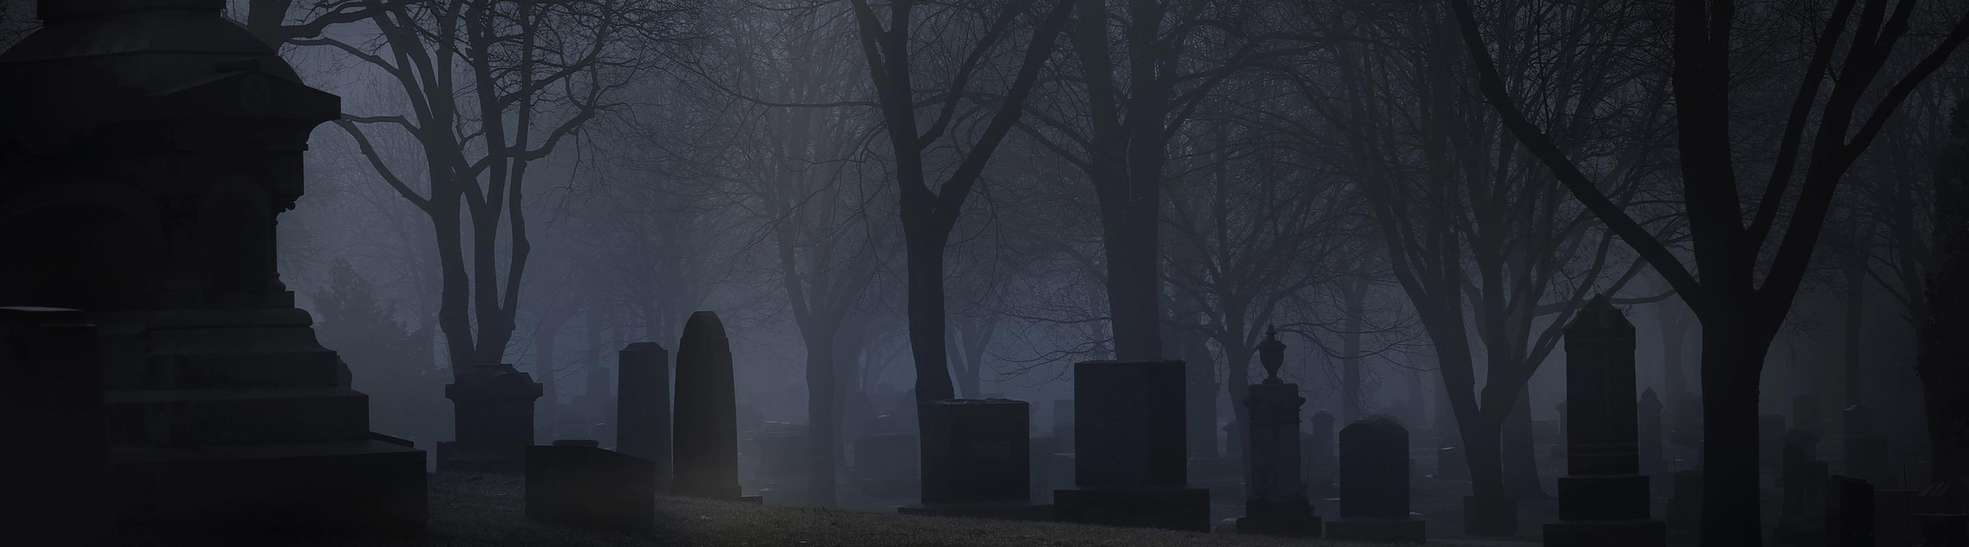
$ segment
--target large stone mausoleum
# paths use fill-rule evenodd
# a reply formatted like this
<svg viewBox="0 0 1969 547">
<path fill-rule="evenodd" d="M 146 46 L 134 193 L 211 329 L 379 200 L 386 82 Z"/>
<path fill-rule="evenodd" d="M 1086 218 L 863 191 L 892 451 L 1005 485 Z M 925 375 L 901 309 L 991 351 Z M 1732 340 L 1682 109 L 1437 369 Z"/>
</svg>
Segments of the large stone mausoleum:
<svg viewBox="0 0 1969 547">
<path fill-rule="evenodd" d="M 339 98 L 304 85 L 290 66 L 242 28 L 221 18 L 224 0 L 41 0 L 42 27 L 0 56 L 0 248 L 0 305 L 76 309 L 98 332 L 107 455 L 103 499 L 124 529 L 275 529 L 285 532 L 420 528 L 426 513 L 423 451 L 369 431 L 368 397 L 351 389 L 347 366 L 316 341 L 308 312 L 298 309 L 276 270 L 275 221 L 303 195 L 302 156 L 312 129 L 339 116 Z"/>
</svg>

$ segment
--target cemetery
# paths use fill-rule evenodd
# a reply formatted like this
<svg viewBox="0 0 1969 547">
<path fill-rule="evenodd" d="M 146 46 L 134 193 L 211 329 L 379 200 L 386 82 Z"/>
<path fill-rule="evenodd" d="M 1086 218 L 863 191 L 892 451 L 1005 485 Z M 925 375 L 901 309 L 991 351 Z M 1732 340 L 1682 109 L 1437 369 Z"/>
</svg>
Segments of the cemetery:
<svg viewBox="0 0 1969 547">
<path fill-rule="evenodd" d="M 1790 7 L 1754 2 L 1301 2 L 458 0 L 8 0 L 0 3 L 0 368 L 8 377 L 0 423 L 14 434 L 5 458 L 18 545 L 1098 545 L 1594 547 L 1969 547 L 1969 159 L 1969 12 L 1949 3 L 1881 0 Z M 1782 15 L 1810 23 L 1766 28 L 1745 20 Z M 1772 66 L 1730 69 L 1748 51 Z"/>
</svg>

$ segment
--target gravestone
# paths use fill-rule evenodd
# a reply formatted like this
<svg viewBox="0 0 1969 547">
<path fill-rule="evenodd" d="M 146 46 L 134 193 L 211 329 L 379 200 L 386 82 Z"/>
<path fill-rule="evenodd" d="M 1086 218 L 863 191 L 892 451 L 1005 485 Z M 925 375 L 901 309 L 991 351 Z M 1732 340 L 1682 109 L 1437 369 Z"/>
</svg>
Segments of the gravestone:
<svg viewBox="0 0 1969 547">
<path fill-rule="evenodd" d="M 1399 422 L 1387 416 L 1374 416 L 1347 426 L 1339 432 L 1339 485 L 1341 501 L 1340 518 L 1325 523 L 1326 538 L 1335 540 L 1422 543 L 1426 541 L 1426 522 L 1411 518 L 1408 455 L 1408 433 Z"/>
<path fill-rule="evenodd" d="M 1702 470 L 1682 470 L 1673 473 L 1673 492 L 1667 506 L 1665 518 L 1668 530 L 1669 543 L 1673 545 L 1692 545 L 1696 543 L 1700 530 L 1703 485 Z"/>
<path fill-rule="evenodd" d="M 523 473 L 526 449 L 533 444 L 533 413 L 535 400 L 542 395 L 543 386 L 509 364 L 483 364 L 468 367 L 454 383 L 445 385 L 445 397 L 453 401 L 455 420 L 455 441 L 437 443 L 437 465 L 439 469 L 502 473 Z"/>
<path fill-rule="evenodd" d="M 1188 486 L 1187 477 L 1184 370 L 1182 361 L 1091 361 L 1076 363 L 1074 371 L 1075 488 L 1055 491 L 1055 519 L 1066 522 L 1203 531 L 1209 530 L 1209 491 Z"/>
<path fill-rule="evenodd" d="M 618 353 L 617 410 L 617 450 L 624 454 L 649 461 L 654 467 L 658 491 L 666 490 L 671 476 L 671 417 L 669 355 L 666 349 L 654 342 L 631 343 Z"/>
<path fill-rule="evenodd" d="M 1314 414 L 1312 420 L 1312 431 L 1308 445 L 1309 479 L 1309 488 L 1314 496 L 1324 497 L 1335 492 L 1334 478 L 1337 466 L 1335 442 L 1334 415 L 1322 409 Z"/>
<path fill-rule="evenodd" d="M 1004 399 L 955 399 L 928 402 L 919 406 L 919 419 L 922 425 L 921 462 L 921 504 L 899 508 L 905 514 L 976 517 L 1027 520 L 1044 520 L 1050 517 L 1050 508 L 1032 505 L 1030 501 L 1030 415 L 1028 402 Z"/>
<path fill-rule="evenodd" d="M 1544 544 L 1548 547 L 1660 547 L 1666 544 L 1665 523 L 1650 519 L 1649 479 L 1640 472 L 1634 362 L 1634 327 L 1603 294 L 1589 302 L 1565 331 L 1567 402 L 1567 476 L 1558 479 L 1560 522 L 1545 524 Z"/>
<path fill-rule="evenodd" d="M 1826 498 L 1825 546 L 1830 547 L 1871 547 L 1875 545 L 1874 525 L 1875 513 L 1872 486 L 1864 481 L 1850 477 L 1834 476 L 1830 483 L 1831 494 Z"/>
<path fill-rule="evenodd" d="M 27 527 L 14 530 L 23 537 L 65 538 L 78 544 L 100 543 L 106 519 L 97 508 L 104 494 L 101 473 L 107 462 L 108 448 L 104 435 L 102 369 L 97 330 L 76 311 L 50 308 L 0 308 L 0 366 L 8 381 L 0 390 L 0 430 L 8 431 L 12 439 L 33 440 L 0 452 L 0 465 L 17 472 L 9 473 L 9 496 L 24 503 L 15 503 L 11 519 Z"/>
<path fill-rule="evenodd" d="M 740 495 L 737 464 L 737 429 L 732 357 L 724 327 L 716 313 L 709 311 L 693 312 L 686 322 L 678 349 L 673 434 L 673 467 L 672 492 L 685 496 L 719 499 L 738 499 Z"/>
<path fill-rule="evenodd" d="M 532 520 L 567 526 L 613 530 L 640 531 L 653 528 L 655 520 L 656 466 L 649 460 L 600 448 L 591 440 L 560 440 L 549 446 L 530 446 L 525 457 L 525 514 Z"/>
<path fill-rule="evenodd" d="M 1306 400 L 1298 394 L 1298 385 L 1283 382 L 1276 374 L 1283 361 L 1284 344 L 1276 338 L 1276 329 L 1271 329 L 1257 348 L 1268 377 L 1260 383 L 1249 386 L 1246 399 L 1251 430 L 1247 467 L 1245 516 L 1236 520 L 1236 529 L 1240 532 L 1317 537 L 1320 533 L 1320 524 L 1307 497 L 1300 450 L 1300 408 Z"/>
<path fill-rule="evenodd" d="M 39 2 L 40 27 L 0 55 L 0 158 L 7 180 L 0 184 L 0 305 L 75 309 L 98 332 L 102 426 L 82 430 L 115 447 L 96 470 L 106 489 L 96 497 L 105 528 L 137 529 L 160 540 L 207 533 L 313 535 L 422 529 L 426 515 L 425 452 L 371 435 L 367 396 L 351 388 L 348 367 L 316 339 L 309 313 L 298 308 L 278 272 L 277 215 L 295 206 L 304 189 L 303 152 L 314 127 L 340 117 L 339 97 L 305 86 L 290 65 L 249 32 L 222 17 L 225 0 L 76 0 Z M 87 462 L 95 440 L 60 448 Z"/>
<path fill-rule="evenodd" d="M 1827 485 L 1829 476 L 1826 464 L 1816 458 L 1818 434 L 1811 430 L 1794 430 L 1787 435 L 1782 462 L 1782 474 L 1780 480 L 1782 499 L 1778 522 L 1773 534 L 1773 543 L 1777 545 L 1803 545 L 1815 542 L 1816 538 L 1822 537 L 1826 527 Z"/>
<path fill-rule="evenodd" d="M 1638 404 L 1637 417 L 1638 448 L 1640 453 L 1640 468 L 1642 474 L 1650 477 L 1652 485 L 1657 487 L 1666 483 L 1669 477 L 1664 450 L 1663 405 L 1653 389 L 1649 388 L 1644 391 Z"/>
</svg>

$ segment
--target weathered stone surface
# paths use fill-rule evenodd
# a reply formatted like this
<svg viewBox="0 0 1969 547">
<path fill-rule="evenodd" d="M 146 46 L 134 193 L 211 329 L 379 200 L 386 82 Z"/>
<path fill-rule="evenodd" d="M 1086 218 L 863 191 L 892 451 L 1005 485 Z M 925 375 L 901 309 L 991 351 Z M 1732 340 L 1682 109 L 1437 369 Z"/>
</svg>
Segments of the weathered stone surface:
<svg viewBox="0 0 1969 547">
<path fill-rule="evenodd" d="M 671 474 L 671 413 L 669 352 L 655 342 L 637 342 L 629 345 L 619 352 L 616 370 L 618 376 L 617 387 L 616 447 L 619 452 L 649 461 L 653 466 L 659 490 L 667 489 Z"/>
<path fill-rule="evenodd" d="M 674 407 L 672 491 L 680 495 L 724 499 L 737 499 L 740 494 L 737 465 L 737 431 L 733 366 L 729 344 L 722 322 L 713 311 L 697 311 L 688 318 L 678 347 L 676 381 L 676 402 Z"/>
<path fill-rule="evenodd" d="M 570 526 L 622 530 L 645 530 L 653 528 L 655 520 L 656 473 L 654 464 L 644 459 L 597 447 L 595 441 L 573 442 L 557 441 L 551 446 L 531 446 L 527 449 L 525 465 L 525 512 L 529 519 Z"/>
<path fill-rule="evenodd" d="M 932 401 L 921 406 L 919 415 L 922 425 L 922 503 L 927 504 L 995 502 L 1006 503 L 1025 503 L 1029 501 L 1029 404 L 1023 401 L 1000 399 L 961 400 Z"/>
</svg>

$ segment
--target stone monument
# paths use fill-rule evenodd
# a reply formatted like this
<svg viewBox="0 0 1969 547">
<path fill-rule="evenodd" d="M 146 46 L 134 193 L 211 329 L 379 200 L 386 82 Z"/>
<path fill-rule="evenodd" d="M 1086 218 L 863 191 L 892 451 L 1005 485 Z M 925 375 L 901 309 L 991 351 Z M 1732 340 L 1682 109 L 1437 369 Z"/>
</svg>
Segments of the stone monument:
<svg viewBox="0 0 1969 547">
<path fill-rule="evenodd" d="M 64 538 L 77 544 L 105 543 L 103 525 L 108 521 L 97 507 L 105 493 L 101 475 L 107 462 L 108 448 L 104 435 L 102 369 L 97 330 L 75 311 L 50 308 L 0 308 L 0 366 L 8 379 L 0 395 L 0 430 L 8 431 L 11 438 L 29 441 L 0 452 L 0 465 L 18 472 L 10 474 L 9 496 L 24 503 L 16 503 L 10 519 L 25 526 L 15 531 L 23 537 Z"/>
<path fill-rule="evenodd" d="M 278 276 L 275 219 L 303 194 L 303 155 L 311 129 L 340 116 L 339 98 L 304 85 L 291 67 L 251 34 L 220 16 L 225 0 L 45 0 L 39 3 L 41 27 L 0 55 L 0 163 L 8 170 L 0 188 L 0 305 L 70 308 L 98 329 L 107 454 L 100 514 L 115 515 L 118 527 L 156 536 L 271 533 L 316 535 L 420 529 L 426 514 L 424 454 L 402 442 L 370 434 L 367 397 L 351 388 L 348 368 L 315 338 L 309 313 L 299 309 Z"/>
<path fill-rule="evenodd" d="M 1306 482 L 1302 476 L 1299 432 L 1301 407 L 1306 400 L 1298 394 L 1298 384 L 1284 383 L 1277 375 L 1286 345 L 1277 339 L 1277 330 L 1268 330 L 1265 340 L 1258 345 L 1259 358 L 1268 375 L 1261 383 L 1249 386 L 1246 402 L 1251 423 L 1246 468 L 1246 515 L 1236 521 L 1237 531 L 1245 532 L 1297 536 L 1318 536 L 1322 528 L 1306 495 Z"/>
<path fill-rule="evenodd" d="M 1066 522 L 1203 531 L 1209 530 L 1209 491 L 1188 486 L 1187 479 L 1184 367 L 1181 361 L 1088 361 L 1075 364 L 1074 377 L 1075 488 L 1055 491 L 1055 519 Z"/>
<path fill-rule="evenodd" d="M 1544 543 L 1547 547 L 1660 547 L 1666 544 L 1664 523 L 1650 519 L 1649 479 L 1639 473 L 1634 361 L 1634 328 L 1603 294 L 1586 304 L 1565 331 L 1566 354 L 1568 475 L 1558 479 L 1561 522 L 1545 524 Z"/>
<path fill-rule="evenodd" d="M 674 410 L 673 469 L 672 492 L 685 496 L 735 500 L 739 498 L 735 389 L 729 344 L 722 322 L 713 311 L 693 312 L 686 323 L 677 354 L 676 399 Z"/>
<path fill-rule="evenodd" d="M 629 345 L 619 352 L 617 371 L 617 450 L 624 454 L 647 460 L 653 465 L 658 489 L 666 491 L 671 477 L 671 420 L 669 352 L 656 342 L 637 342 Z"/>
<path fill-rule="evenodd" d="M 529 446 L 525 459 L 525 513 L 529 519 L 568 526 L 628 531 L 644 531 L 654 527 L 656 514 L 656 473 L 654 465 L 648 460 L 600 448 L 591 440 L 561 440 L 550 446 Z"/>
<path fill-rule="evenodd" d="M 438 469 L 504 473 L 524 472 L 526 451 L 533 442 L 533 421 L 534 403 L 542 394 L 543 386 L 509 364 L 480 364 L 460 369 L 455 383 L 445 385 L 445 397 L 453 401 L 455 412 L 455 441 L 437 443 Z"/>
<path fill-rule="evenodd" d="M 921 450 L 921 505 L 900 508 L 900 512 L 911 514 L 1045 520 L 1051 518 L 1051 508 L 1031 505 L 1030 414 L 1028 402 L 1004 399 L 954 399 L 929 402 L 918 407 L 922 435 Z"/>
<path fill-rule="evenodd" d="M 1341 519 L 1325 522 L 1326 538 L 1337 540 L 1421 543 L 1426 542 L 1426 522 L 1410 517 L 1410 474 L 1408 452 L 1409 433 L 1397 420 L 1385 416 L 1374 416 L 1350 425 L 1339 432 Z"/>
</svg>

